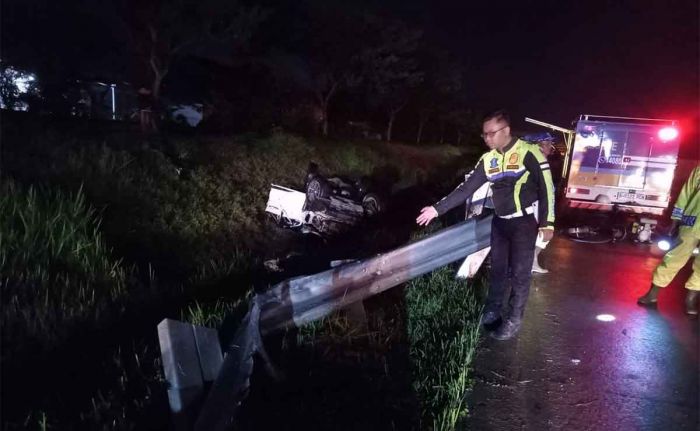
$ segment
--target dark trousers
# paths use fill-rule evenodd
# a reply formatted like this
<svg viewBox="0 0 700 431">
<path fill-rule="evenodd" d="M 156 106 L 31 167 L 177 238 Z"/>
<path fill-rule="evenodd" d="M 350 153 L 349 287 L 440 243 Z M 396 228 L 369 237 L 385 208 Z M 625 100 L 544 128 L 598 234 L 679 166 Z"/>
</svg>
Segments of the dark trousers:
<svg viewBox="0 0 700 431">
<path fill-rule="evenodd" d="M 495 216 L 492 223 L 491 240 L 491 261 L 490 284 L 485 311 L 501 312 L 505 293 L 510 282 L 511 290 L 509 300 L 509 313 L 504 317 L 516 322 L 521 322 L 528 297 L 531 279 L 531 273 L 535 244 L 538 232 L 538 224 L 533 215 L 529 215 L 511 219 L 503 219 Z"/>
</svg>

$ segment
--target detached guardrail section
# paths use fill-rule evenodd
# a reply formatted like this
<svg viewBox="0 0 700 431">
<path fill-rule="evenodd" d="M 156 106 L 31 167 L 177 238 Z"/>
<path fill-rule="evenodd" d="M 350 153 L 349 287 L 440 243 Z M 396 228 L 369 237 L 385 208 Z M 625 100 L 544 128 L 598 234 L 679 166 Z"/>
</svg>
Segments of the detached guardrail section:
<svg viewBox="0 0 700 431">
<path fill-rule="evenodd" d="M 297 277 L 279 283 L 267 291 L 252 297 L 248 313 L 243 320 L 228 348 L 217 376 L 195 420 L 191 418 L 184 424 L 176 425 L 179 429 L 212 430 L 226 430 L 232 426 L 236 410 L 246 395 L 253 366 L 253 356 L 256 352 L 261 356 L 271 372 L 275 373 L 263 347 L 262 336 L 278 330 L 300 326 L 322 318 L 334 312 L 479 251 L 490 245 L 491 215 L 478 220 L 471 219 L 389 252 L 338 267 L 313 275 Z M 190 394 L 192 389 L 176 387 L 177 382 L 184 380 L 177 375 L 189 372 L 181 367 L 183 363 L 170 353 L 177 350 L 166 344 L 161 336 L 161 352 L 170 352 L 167 358 L 163 355 L 165 375 L 170 387 L 171 410 L 176 414 L 188 408 L 181 400 L 175 404 L 179 410 L 174 409 L 172 394 L 180 390 Z M 210 367 L 202 363 L 203 354 L 190 353 L 189 357 L 199 357 L 200 369 L 188 373 L 202 373 Z M 187 396 L 187 402 L 197 406 L 203 401 Z M 184 332 L 186 338 L 198 331 L 190 329 Z M 200 351 L 207 352 L 212 350 L 198 344 Z M 158 327 L 164 326 L 169 322 L 166 318 Z M 171 335 L 169 341 L 178 338 Z"/>
</svg>

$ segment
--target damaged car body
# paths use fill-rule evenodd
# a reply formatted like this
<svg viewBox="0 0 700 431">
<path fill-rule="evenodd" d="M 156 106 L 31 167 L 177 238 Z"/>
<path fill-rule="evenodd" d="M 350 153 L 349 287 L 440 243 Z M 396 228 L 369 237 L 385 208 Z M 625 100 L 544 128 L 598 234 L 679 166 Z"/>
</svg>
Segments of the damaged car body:
<svg viewBox="0 0 700 431">
<path fill-rule="evenodd" d="M 384 204 L 378 193 L 372 192 L 370 182 L 367 178 L 351 179 L 338 176 L 327 177 L 320 174 L 318 167 L 315 163 L 310 163 L 305 180 L 304 193 L 284 186 L 272 184 L 265 210 L 276 223 L 285 228 L 298 229 L 303 233 L 311 233 L 323 236 L 330 235 L 344 231 L 351 227 L 359 224 L 363 221 L 380 213 L 384 208 Z"/>
</svg>

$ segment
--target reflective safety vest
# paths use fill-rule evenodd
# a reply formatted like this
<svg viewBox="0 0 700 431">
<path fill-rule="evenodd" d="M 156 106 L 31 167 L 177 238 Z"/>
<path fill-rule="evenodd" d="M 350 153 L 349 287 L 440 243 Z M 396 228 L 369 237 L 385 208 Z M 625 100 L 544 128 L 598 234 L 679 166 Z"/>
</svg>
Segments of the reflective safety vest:
<svg viewBox="0 0 700 431">
<path fill-rule="evenodd" d="M 487 181 L 491 183 L 492 199 L 496 215 L 505 218 L 512 218 L 534 213 L 533 203 L 538 202 L 537 208 L 540 227 L 553 229 L 555 217 L 554 212 L 554 189 L 549 164 L 537 145 L 514 138 L 504 149 L 503 153 L 496 150 L 491 150 L 483 155 L 468 178 L 444 198 L 433 206 L 440 215 L 462 203 Z"/>
<path fill-rule="evenodd" d="M 681 226 L 690 227 L 695 233 L 700 233 L 700 166 L 697 166 L 692 172 L 680 191 L 679 195 L 672 212 L 671 218 L 680 221 Z"/>
</svg>

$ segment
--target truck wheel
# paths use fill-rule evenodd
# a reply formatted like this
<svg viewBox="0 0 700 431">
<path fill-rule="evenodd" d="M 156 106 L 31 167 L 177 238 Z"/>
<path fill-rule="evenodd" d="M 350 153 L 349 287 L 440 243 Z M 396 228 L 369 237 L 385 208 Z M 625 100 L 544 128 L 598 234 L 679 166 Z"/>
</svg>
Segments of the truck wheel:
<svg viewBox="0 0 700 431">
<path fill-rule="evenodd" d="M 307 199 L 311 202 L 321 199 L 327 198 L 330 194 L 330 188 L 326 181 L 319 177 L 315 177 L 308 181 L 306 193 Z"/>
<path fill-rule="evenodd" d="M 371 217 L 376 215 L 382 211 L 382 207 L 381 202 L 379 198 L 376 194 L 372 193 L 368 193 L 363 197 L 362 202 L 362 206 L 364 210 L 364 215 Z"/>
</svg>

